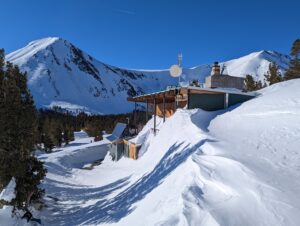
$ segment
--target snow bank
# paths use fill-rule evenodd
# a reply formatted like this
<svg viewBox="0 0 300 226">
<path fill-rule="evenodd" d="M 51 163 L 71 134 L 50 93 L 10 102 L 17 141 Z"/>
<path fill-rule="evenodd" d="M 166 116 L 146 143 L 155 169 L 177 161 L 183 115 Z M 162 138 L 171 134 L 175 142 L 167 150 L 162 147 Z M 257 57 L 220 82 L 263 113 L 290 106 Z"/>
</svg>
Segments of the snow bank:
<svg viewBox="0 0 300 226">
<path fill-rule="evenodd" d="M 125 158 L 113 163 L 108 157 L 91 171 L 75 169 L 68 170 L 69 177 L 53 175 L 44 185 L 49 196 L 58 197 L 58 202 L 48 200 L 48 204 L 52 211 L 41 216 L 47 224 L 64 225 L 68 224 L 75 225 L 198 225 L 299 225 L 299 177 L 299 130 L 300 126 L 299 79 L 276 85 L 263 90 L 260 96 L 228 111 L 208 112 L 200 110 L 179 110 L 163 124 L 159 117 L 157 123 L 159 131 L 155 137 L 151 131 L 153 127 L 153 119 L 151 119 L 141 132 L 133 141 L 143 144 L 140 157 L 137 161 Z"/>
<path fill-rule="evenodd" d="M 281 225 L 300 225 L 300 155 L 299 151 L 300 141 L 300 79 L 274 85 L 261 91 L 261 95 L 238 106 L 231 108 L 226 111 L 208 112 L 199 109 L 189 110 L 179 110 L 163 124 L 161 119 L 157 119 L 159 131 L 155 137 L 151 131 L 153 124 L 152 118 L 135 140 L 143 144 L 141 157 L 137 160 L 123 158 L 116 163 L 107 158 L 92 170 L 83 170 L 67 164 L 74 161 L 80 161 L 90 155 L 85 148 L 92 144 L 81 144 L 76 150 L 69 146 L 47 156 L 40 156 L 44 160 L 49 172 L 43 186 L 46 190 L 46 200 L 48 208 L 43 211 L 40 216 L 45 225 L 195 225 L 199 226 L 232 225 L 250 226 L 255 225 Z M 73 155 L 77 151 L 89 155 Z"/>
<path fill-rule="evenodd" d="M 15 192 L 16 182 L 14 176 L 9 183 L 2 191 L 0 194 L 0 200 L 4 200 L 8 202 L 11 202 L 15 197 Z"/>
</svg>

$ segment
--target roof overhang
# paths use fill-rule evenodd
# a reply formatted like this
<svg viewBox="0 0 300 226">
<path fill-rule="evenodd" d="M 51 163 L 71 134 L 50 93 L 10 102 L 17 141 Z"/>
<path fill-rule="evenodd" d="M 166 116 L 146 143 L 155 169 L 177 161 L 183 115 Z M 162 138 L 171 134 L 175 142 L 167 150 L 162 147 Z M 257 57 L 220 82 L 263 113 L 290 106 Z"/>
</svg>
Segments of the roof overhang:
<svg viewBox="0 0 300 226">
<path fill-rule="evenodd" d="M 127 100 L 132 102 L 136 102 L 153 103 L 153 102 L 155 98 L 156 103 L 162 103 L 164 98 L 166 103 L 169 103 L 174 102 L 177 95 L 187 95 L 188 92 L 192 93 L 201 94 L 236 94 L 248 96 L 253 96 L 253 97 L 257 95 L 256 93 L 248 93 L 240 91 L 235 89 L 221 88 L 204 88 L 192 86 L 189 86 L 185 87 L 176 87 L 164 90 L 157 92 L 141 95 L 133 97 L 128 97 Z"/>
</svg>

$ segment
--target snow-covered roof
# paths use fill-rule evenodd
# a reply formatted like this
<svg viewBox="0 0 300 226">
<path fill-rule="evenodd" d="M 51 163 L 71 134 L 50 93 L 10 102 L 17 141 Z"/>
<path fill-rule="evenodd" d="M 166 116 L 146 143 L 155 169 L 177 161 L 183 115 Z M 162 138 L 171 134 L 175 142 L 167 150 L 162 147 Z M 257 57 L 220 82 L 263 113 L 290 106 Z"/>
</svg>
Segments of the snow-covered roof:
<svg viewBox="0 0 300 226">
<path fill-rule="evenodd" d="M 117 124 L 114 129 L 111 135 L 106 138 L 108 140 L 112 142 L 116 141 L 116 140 L 120 139 L 124 131 L 127 126 L 127 124 L 123 123 L 117 123 Z"/>
<path fill-rule="evenodd" d="M 150 93 L 145 94 L 128 98 L 129 101 L 134 101 L 135 98 L 139 98 L 144 97 L 156 95 L 173 90 L 187 89 L 192 90 L 196 90 L 205 91 L 213 93 L 221 93 L 236 94 L 250 96 L 255 96 L 259 95 L 255 92 L 244 92 L 238 89 L 234 88 L 205 88 L 193 86 L 179 86 L 181 87 L 171 86 L 173 87 L 168 87 L 167 89 L 156 92 Z"/>
<path fill-rule="evenodd" d="M 244 92 L 238 89 L 234 88 L 204 88 L 192 86 L 189 86 L 185 88 L 197 90 L 210 91 L 220 92 L 222 93 L 237 94 L 251 96 L 255 96 L 258 94 L 251 92 Z"/>
</svg>

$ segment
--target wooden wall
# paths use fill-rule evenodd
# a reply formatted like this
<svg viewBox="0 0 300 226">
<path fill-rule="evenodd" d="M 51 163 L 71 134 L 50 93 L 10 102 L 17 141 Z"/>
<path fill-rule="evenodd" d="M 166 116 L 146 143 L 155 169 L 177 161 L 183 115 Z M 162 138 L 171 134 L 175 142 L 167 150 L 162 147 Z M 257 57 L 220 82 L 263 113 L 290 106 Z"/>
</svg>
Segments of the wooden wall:
<svg viewBox="0 0 300 226">
<path fill-rule="evenodd" d="M 140 146 L 138 146 L 135 144 L 128 141 L 124 139 L 123 141 L 124 143 L 124 154 L 125 156 L 135 160 L 138 158 L 138 152 L 140 148 Z"/>
</svg>

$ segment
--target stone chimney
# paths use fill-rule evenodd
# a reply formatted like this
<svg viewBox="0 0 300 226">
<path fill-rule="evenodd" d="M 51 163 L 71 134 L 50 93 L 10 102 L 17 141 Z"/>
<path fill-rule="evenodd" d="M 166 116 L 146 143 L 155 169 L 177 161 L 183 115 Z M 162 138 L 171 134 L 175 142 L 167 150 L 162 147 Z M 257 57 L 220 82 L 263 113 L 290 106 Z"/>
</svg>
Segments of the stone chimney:
<svg viewBox="0 0 300 226">
<path fill-rule="evenodd" d="M 219 66 L 218 62 L 214 62 L 213 66 L 212 67 L 211 75 L 213 76 L 214 75 L 220 75 L 220 64 Z"/>
</svg>

